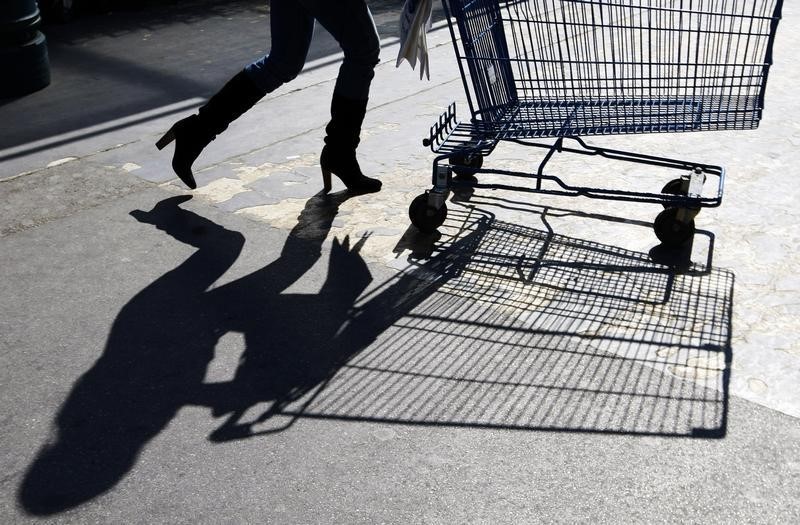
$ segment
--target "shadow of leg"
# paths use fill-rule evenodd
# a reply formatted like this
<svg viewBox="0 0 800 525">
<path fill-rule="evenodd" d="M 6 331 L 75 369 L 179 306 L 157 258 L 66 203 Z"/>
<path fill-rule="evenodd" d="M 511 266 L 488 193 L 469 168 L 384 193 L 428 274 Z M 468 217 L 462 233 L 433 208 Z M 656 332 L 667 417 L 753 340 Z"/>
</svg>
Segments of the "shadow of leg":
<svg viewBox="0 0 800 525">
<path fill-rule="evenodd" d="M 43 447 L 30 467 L 19 490 L 18 497 L 23 508 L 33 515 L 52 515 L 79 505 L 111 489 L 132 467 L 145 444 L 160 432 L 186 402 L 186 396 L 202 382 L 207 365 L 212 356 L 216 339 L 225 322 L 203 308 L 201 299 L 206 289 L 228 270 L 240 254 L 244 241 L 243 236 L 177 206 L 186 198 L 176 197 L 159 202 L 150 212 L 136 211 L 130 213 L 141 222 L 151 224 L 178 240 L 198 248 L 187 260 L 146 287 L 126 304 L 115 319 L 102 356 L 76 383 L 58 413 L 54 439 Z"/>
</svg>

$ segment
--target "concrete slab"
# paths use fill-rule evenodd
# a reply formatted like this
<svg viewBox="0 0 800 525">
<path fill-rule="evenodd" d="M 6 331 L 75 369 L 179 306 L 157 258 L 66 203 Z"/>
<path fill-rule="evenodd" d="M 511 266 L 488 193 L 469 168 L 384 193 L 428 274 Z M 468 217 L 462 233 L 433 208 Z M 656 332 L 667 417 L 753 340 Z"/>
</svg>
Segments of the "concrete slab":
<svg viewBox="0 0 800 525">
<path fill-rule="evenodd" d="M 304 199 L 291 230 L 271 227 L 158 187 L 124 195 L 0 238 L 2 361 L 0 371 L 5 431 L 0 438 L 4 476 L 0 517 L 5 522 L 135 521 L 142 516 L 158 521 L 449 522 L 454 520 L 610 522 L 695 519 L 793 521 L 799 514 L 797 486 L 800 422 L 717 389 L 727 381 L 717 350 L 704 343 L 725 340 L 731 329 L 729 309 L 734 277 L 728 269 L 676 276 L 637 252 L 559 234 L 550 241 L 549 265 L 527 280 L 506 256 L 536 253 L 548 237 L 540 229 L 454 212 L 449 221 L 466 225 L 459 235 L 445 235 L 435 243 L 434 256 L 399 271 L 360 258 L 375 237 L 326 240 L 346 196 Z M 601 264 L 595 271 L 572 264 L 577 259 Z M 636 273 L 609 270 L 621 264 L 640 268 Z"/>
<path fill-rule="evenodd" d="M 789 167 L 795 163 L 785 135 L 792 136 L 795 100 L 783 96 L 797 80 L 795 68 L 781 66 L 780 58 L 791 51 L 791 35 L 779 37 L 764 122 L 758 131 L 598 138 L 594 142 L 602 146 L 725 165 L 729 172 L 723 208 L 704 211 L 698 218 L 698 227 L 713 234 L 713 265 L 731 270 L 737 277 L 737 299 L 733 340 L 736 348 L 732 392 L 795 416 L 800 416 L 800 397 L 793 385 L 800 381 L 800 364 L 792 335 L 798 312 L 793 305 L 796 290 L 785 290 L 791 280 L 782 269 L 794 267 L 796 232 L 791 210 L 798 193 Z M 393 251 L 408 226 L 406 211 L 411 200 L 428 186 L 431 155 L 418 145 L 430 125 L 451 100 L 464 99 L 445 29 L 434 33 L 431 55 L 435 75 L 430 83 L 407 79 L 410 72 L 387 61 L 379 66 L 371 108 L 360 150 L 366 172 L 380 175 L 386 189 L 376 196 L 347 203 L 341 210 L 352 212 L 331 235 L 357 234 L 377 228 L 385 234 L 364 253 L 373 261 L 390 261 L 408 255 Z M 211 202 L 229 202 L 231 186 L 223 183 L 220 195 L 210 177 L 237 178 L 236 173 L 247 173 L 247 184 L 241 185 L 242 192 L 261 188 L 261 202 L 248 192 L 248 207 L 236 205 L 237 212 L 261 219 L 276 227 L 286 227 L 283 215 L 291 216 L 301 203 L 291 199 L 275 202 L 275 197 L 266 195 L 270 173 L 302 169 L 312 172 L 318 163 L 313 154 L 326 120 L 303 97 L 324 89 L 324 82 L 308 91 L 300 90 L 258 105 L 251 120 L 258 120 L 258 114 L 291 97 L 294 121 L 307 123 L 307 132 L 298 140 L 293 131 L 287 139 L 239 155 L 201 173 L 206 187 L 199 192 Z M 526 225 L 538 224 L 541 212 L 554 207 L 573 220 L 557 223 L 555 232 L 603 242 L 614 238 L 619 246 L 646 253 L 658 243 L 648 228 L 625 228 L 625 222 L 651 223 L 657 212 L 652 206 L 543 196 L 530 197 L 495 190 L 488 202 L 478 191 L 473 202 L 508 222 Z M 675 174 L 634 165 L 563 155 L 549 165 L 550 172 L 581 185 L 630 188 L 640 191 L 656 191 Z M 493 168 L 529 171 L 544 155 L 529 148 L 500 147 L 490 158 Z M 703 262 L 709 255 L 709 242 L 699 237 L 694 258 Z M 246 135 L 220 138 L 239 145 L 256 143 L 250 131 Z M 586 213 L 606 219 L 588 224 L 579 217 Z M 770 351 L 762 349 L 765 336 L 778 333 L 787 336 L 771 336 Z M 518 210 L 508 210 L 508 202 L 525 202 Z M 312 175 L 307 195 L 316 186 Z M 749 309 L 769 308 L 761 315 Z M 302 190 L 294 188 L 295 196 L 302 196 Z M 791 21 L 791 11 L 784 16 Z"/>
<path fill-rule="evenodd" d="M 698 215 L 699 232 L 682 266 L 658 248 L 650 226 L 658 210 L 646 205 L 484 190 L 455 194 L 440 233 L 427 236 L 410 227 L 407 212 L 411 199 L 429 187 L 432 154 L 420 145 L 429 127 L 451 100 L 463 101 L 463 90 L 446 29 L 431 33 L 432 80 L 420 82 L 407 65 L 394 69 L 395 44 L 386 41 L 359 152 L 364 170 L 384 181 L 380 194 L 350 198 L 340 190 L 322 199 L 318 159 L 337 62 L 325 56 L 288 89 L 268 96 L 213 144 L 197 167 L 200 186 L 190 201 L 169 171 L 169 155 L 151 147 L 160 132 L 188 109 L 180 105 L 145 121 L 3 164 L 0 246 L 0 397 L 3 401 L 1 522 L 165 521 L 390 522 L 796 522 L 800 517 L 800 396 L 800 353 L 797 349 L 797 186 L 794 182 L 798 73 L 790 58 L 798 38 L 791 30 L 779 31 L 764 120 L 758 131 L 597 138 L 600 145 L 725 165 L 729 172 L 723 206 Z M 673 175 L 599 159 L 558 155 L 547 169 L 587 185 L 613 184 L 656 191 Z M 530 171 L 543 152 L 503 144 L 485 161 L 493 167 Z M 800 12 L 786 5 L 782 29 L 794 27 Z"/>
</svg>

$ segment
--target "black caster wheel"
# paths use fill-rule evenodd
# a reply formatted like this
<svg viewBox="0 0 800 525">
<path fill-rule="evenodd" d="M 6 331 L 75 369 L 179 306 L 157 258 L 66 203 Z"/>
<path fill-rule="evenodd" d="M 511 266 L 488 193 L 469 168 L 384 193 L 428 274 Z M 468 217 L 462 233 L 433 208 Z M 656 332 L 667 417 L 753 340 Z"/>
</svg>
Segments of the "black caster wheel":
<svg viewBox="0 0 800 525">
<path fill-rule="evenodd" d="M 444 223 L 447 213 L 447 208 L 445 202 L 438 210 L 428 204 L 428 194 L 424 193 L 416 197 L 412 202 L 409 208 L 409 217 L 413 225 L 424 233 L 431 233 Z"/>
<path fill-rule="evenodd" d="M 683 188 L 683 180 L 679 178 L 670 181 L 662 188 L 661 193 L 672 195 L 682 195 L 684 196 L 688 194 Z M 669 204 L 664 203 L 663 206 L 665 208 L 669 208 Z"/>
<path fill-rule="evenodd" d="M 695 224 L 693 218 L 686 222 L 679 221 L 677 217 L 679 210 L 678 208 L 667 208 L 658 214 L 654 222 L 653 228 L 658 239 L 666 246 L 675 247 L 683 244 L 693 236 L 695 232 Z"/>
<path fill-rule="evenodd" d="M 684 187 L 684 179 L 687 177 L 670 180 L 662 189 L 661 193 L 665 194 L 674 195 L 687 196 L 687 191 Z M 662 207 L 666 208 L 670 207 L 670 204 L 664 203 Z M 707 175 L 703 174 L 703 183 L 705 183 Z"/>
<path fill-rule="evenodd" d="M 467 155 L 460 153 L 451 156 L 448 160 L 453 167 L 453 171 L 457 177 L 469 177 L 474 176 L 475 172 L 483 166 L 483 156 L 476 154 L 472 155 L 467 161 Z"/>
</svg>

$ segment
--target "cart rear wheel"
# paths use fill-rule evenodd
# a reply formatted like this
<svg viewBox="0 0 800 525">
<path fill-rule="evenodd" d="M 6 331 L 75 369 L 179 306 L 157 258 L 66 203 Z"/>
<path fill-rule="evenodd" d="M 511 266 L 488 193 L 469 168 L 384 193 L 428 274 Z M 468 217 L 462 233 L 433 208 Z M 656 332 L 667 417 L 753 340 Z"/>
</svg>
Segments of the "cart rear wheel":
<svg viewBox="0 0 800 525">
<path fill-rule="evenodd" d="M 683 180 L 679 178 L 670 181 L 662 188 L 661 193 L 672 195 L 681 195 L 686 196 L 687 192 L 683 188 Z M 668 208 L 670 204 L 664 203 L 663 206 L 664 208 Z"/>
<path fill-rule="evenodd" d="M 664 245 L 671 246 L 678 246 L 684 243 L 694 235 L 695 231 L 695 224 L 692 218 L 687 223 L 678 219 L 679 208 L 668 208 L 659 213 L 654 222 L 653 228 L 657 237 Z"/>
<path fill-rule="evenodd" d="M 468 157 L 468 156 L 462 153 L 452 155 L 448 160 L 453 167 L 453 172 L 458 176 L 466 177 L 474 175 L 476 171 L 482 167 L 483 163 L 483 157 L 478 154 L 474 154 Z"/>
<path fill-rule="evenodd" d="M 409 217 L 413 225 L 424 233 L 431 233 L 444 223 L 447 213 L 447 207 L 445 203 L 442 203 L 442 207 L 437 210 L 435 207 L 429 205 L 428 200 L 428 194 L 424 193 L 416 197 L 412 202 L 409 208 Z"/>
</svg>

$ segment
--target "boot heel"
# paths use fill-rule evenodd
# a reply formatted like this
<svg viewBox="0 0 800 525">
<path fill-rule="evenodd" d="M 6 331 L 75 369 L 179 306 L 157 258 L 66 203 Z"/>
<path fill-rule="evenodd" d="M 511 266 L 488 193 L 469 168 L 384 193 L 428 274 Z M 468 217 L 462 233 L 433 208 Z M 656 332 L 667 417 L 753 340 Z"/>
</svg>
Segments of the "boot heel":
<svg viewBox="0 0 800 525">
<path fill-rule="evenodd" d="M 321 168 L 324 186 L 323 190 L 326 194 L 328 192 L 332 189 L 331 176 L 331 172 L 323 167 Z"/>
<path fill-rule="evenodd" d="M 173 125 L 156 143 L 157 150 L 161 150 L 171 143 L 171 142 L 175 140 L 175 134 L 174 127 Z"/>
</svg>

